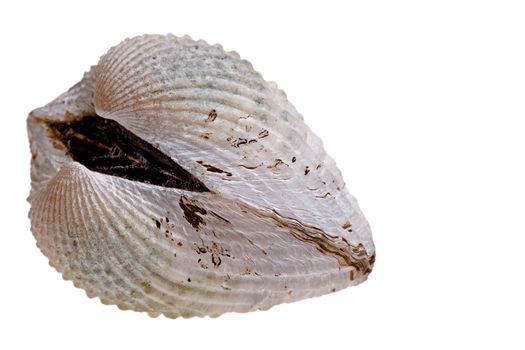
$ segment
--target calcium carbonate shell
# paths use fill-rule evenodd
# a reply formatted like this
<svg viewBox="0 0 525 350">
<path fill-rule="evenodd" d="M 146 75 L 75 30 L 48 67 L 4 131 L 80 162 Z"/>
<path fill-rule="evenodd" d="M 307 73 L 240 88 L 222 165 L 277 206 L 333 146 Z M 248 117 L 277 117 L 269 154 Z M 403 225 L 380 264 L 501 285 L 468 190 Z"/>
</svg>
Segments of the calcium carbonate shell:
<svg viewBox="0 0 525 350">
<path fill-rule="evenodd" d="M 244 312 L 329 293 L 364 281 L 373 267 L 375 252 L 369 225 L 348 191 L 334 162 L 324 151 L 320 140 L 305 124 L 302 117 L 273 83 L 269 83 L 236 53 L 185 37 L 145 35 L 127 40 L 110 49 L 79 83 L 47 105 L 31 112 L 28 118 L 28 129 L 32 155 L 30 209 L 31 228 L 39 247 L 56 269 L 89 295 L 121 308 L 175 317 L 216 316 L 229 311 Z"/>
</svg>

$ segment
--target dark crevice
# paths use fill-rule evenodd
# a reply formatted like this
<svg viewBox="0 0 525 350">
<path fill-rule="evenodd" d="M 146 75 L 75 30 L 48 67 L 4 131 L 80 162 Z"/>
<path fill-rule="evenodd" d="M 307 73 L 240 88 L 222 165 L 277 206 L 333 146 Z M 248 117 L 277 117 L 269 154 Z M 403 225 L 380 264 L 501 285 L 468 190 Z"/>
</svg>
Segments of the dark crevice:
<svg viewBox="0 0 525 350">
<path fill-rule="evenodd" d="M 82 164 L 91 170 L 110 175 L 121 177 L 129 180 L 141 182 L 159 186 L 198 192 L 209 192 L 208 188 L 199 180 L 168 156 L 115 121 L 96 116 L 87 116 L 80 119 L 66 122 L 52 122 L 48 123 L 54 137 L 60 141 L 66 147 L 68 155 L 74 160 Z"/>
</svg>

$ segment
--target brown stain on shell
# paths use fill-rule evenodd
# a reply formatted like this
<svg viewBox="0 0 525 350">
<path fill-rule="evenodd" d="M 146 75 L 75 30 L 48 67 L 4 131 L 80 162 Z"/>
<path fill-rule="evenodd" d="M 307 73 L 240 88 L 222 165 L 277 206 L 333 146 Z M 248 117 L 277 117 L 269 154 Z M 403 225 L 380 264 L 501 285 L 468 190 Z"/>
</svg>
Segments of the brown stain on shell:
<svg viewBox="0 0 525 350">
<path fill-rule="evenodd" d="M 196 161 L 197 163 L 206 168 L 207 171 L 210 172 L 222 174 L 224 174 L 227 176 L 232 176 L 232 173 L 221 169 L 212 165 L 204 163 L 203 161 Z"/>
<path fill-rule="evenodd" d="M 270 220 L 278 226 L 285 229 L 296 239 L 312 245 L 322 254 L 333 257 L 341 267 L 351 267 L 356 270 L 359 275 L 368 275 L 372 270 L 373 264 L 375 260 L 375 254 L 368 256 L 366 250 L 362 244 L 352 245 L 343 237 L 333 236 L 316 227 L 305 225 L 296 219 L 282 216 L 276 211 L 269 212 L 261 210 L 241 204 L 241 210 L 252 213 L 260 218 Z"/>
<path fill-rule="evenodd" d="M 208 122 L 212 122 L 216 120 L 214 119 L 216 119 L 218 115 L 216 110 L 214 109 L 213 109 L 209 112 L 208 117 L 206 121 Z"/>
<path fill-rule="evenodd" d="M 180 199 L 179 204 L 180 207 L 183 211 L 184 217 L 190 225 L 198 231 L 200 225 L 206 225 L 203 219 L 203 215 L 207 214 L 206 210 L 189 201 L 186 197 L 182 196 Z"/>
</svg>

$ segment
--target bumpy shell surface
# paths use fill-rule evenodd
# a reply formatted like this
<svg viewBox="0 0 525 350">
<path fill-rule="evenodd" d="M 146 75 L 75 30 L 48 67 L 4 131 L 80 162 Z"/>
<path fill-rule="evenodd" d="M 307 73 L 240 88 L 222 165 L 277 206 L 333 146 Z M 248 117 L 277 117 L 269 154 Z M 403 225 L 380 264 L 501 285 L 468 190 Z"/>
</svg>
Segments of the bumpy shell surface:
<svg viewBox="0 0 525 350">
<path fill-rule="evenodd" d="M 336 291 L 364 281 L 372 269 L 375 251 L 369 227 L 354 198 L 350 195 L 334 162 L 324 151 L 320 139 L 312 133 L 281 90 L 266 80 L 235 53 L 185 37 L 146 35 L 127 40 L 114 47 L 72 88 L 47 105 L 29 113 L 28 127 L 32 157 L 31 172 L 30 215 L 32 231 L 42 252 L 48 257 L 51 265 L 77 286 L 106 303 L 152 315 L 164 314 L 169 317 L 216 316 L 226 312 L 246 312 Z M 169 157 L 206 186 L 206 191 L 161 186 L 96 171 L 75 160 L 68 143 L 58 137 L 53 125 L 67 125 L 93 116 L 116 122 Z"/>
</svg>

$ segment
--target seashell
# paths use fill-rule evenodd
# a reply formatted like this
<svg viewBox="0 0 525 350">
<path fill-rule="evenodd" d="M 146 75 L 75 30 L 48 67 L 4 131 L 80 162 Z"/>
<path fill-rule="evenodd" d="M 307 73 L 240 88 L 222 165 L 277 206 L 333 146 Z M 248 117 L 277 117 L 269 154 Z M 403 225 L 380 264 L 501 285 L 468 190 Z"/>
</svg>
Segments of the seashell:
<svg viewBox="0 0 525 350">
<path fill-rule="evenodd" d="M 112 48 L 87 72 L 79 83 L 47 105 L 30 112 L 27 122 L 32 155 L 30 205 L 31 228 L 40 249 L 55 269 L 92 297 L 99 297 L 104 304 L 166 317 L 217 316 L 226 312 L 246 312 L 337 291 L 365 281 L 374 264 L 375 250 L 369 226 L 354 197 L 350 195 L 334 162 L 323 149 L 321 140 L 306 126 L 301 116 L 274 83 L 269 83 L 235 52 L 225 52 L 221 46 L 170 35 L 145 35 L 127 40 Z"/>
</svg>

